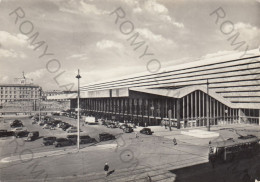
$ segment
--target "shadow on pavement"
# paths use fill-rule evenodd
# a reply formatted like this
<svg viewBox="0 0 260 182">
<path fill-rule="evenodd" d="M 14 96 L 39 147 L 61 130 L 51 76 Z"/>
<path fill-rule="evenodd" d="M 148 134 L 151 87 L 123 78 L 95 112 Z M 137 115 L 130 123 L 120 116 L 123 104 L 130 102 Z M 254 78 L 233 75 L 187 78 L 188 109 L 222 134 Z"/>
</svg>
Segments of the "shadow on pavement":
<svg viewBox="0 0 260 182">
<path fill-rule="evenodd" d="M 255 157 L 239 160 L 238 160 L 228 163 L 217 163 L 214 168 L 209 164 L 211 163 L 205 163 L 187 167 L 179 169 L 174 170 L 170 170 L 170 172 L 174 173 L 176 176 L 175 182 L 207 182 L 211 181 L 218 182 L 251 182 L 260 181 L 260 156 L 253 156 Z"/>
</svg>

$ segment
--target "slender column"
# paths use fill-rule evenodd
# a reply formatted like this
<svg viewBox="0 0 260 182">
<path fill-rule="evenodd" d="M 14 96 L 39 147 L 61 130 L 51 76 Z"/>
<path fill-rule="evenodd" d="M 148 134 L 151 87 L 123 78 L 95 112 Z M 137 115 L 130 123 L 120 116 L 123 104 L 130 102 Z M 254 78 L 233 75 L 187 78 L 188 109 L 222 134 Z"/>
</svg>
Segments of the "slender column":
<svg viewBox="0 0 260 182">
<path fill-rule="evenodd" d="M 176 105 L 177 114 L 176 112 L 177 116 L 177 129 L 180 129 L 180 111 L 181 113 L 180 108 L 180 98 L 177 98 Z"/>
<path fill-rule="evenodd" d="M 144 118 L 143 115 L 144 117 L 145 104 L 145 99 L 142 99 L 141 110 L 142 108 L 142 123 L 144 122 Z"/>
<path fill-rule="evenodd" d="M 260 110 L 258 111 L 259 113 L 258 123 L 260 126 Z"/>
<path fill-rule="evenodd" d="M 216 117 L 215 118 L 216 110 L 216 101 L 217 100 L 213 99 L 213 122 L 214 120 L 213 124 L 215 125 Z"/>
<path fill-rule="evenodd" d="M 197 120 L 197 96 L 198 94 L 197 93 L 199 92 L 195 91 L 195 117 Z"/>
<path fill-rule="evenodd" d="M 187 101 L 186 99 L 187 107 L 187 122 L 189 120 L 190 114 L 189 108 L 190 104 L 190 95 L 187 95 Z"/>
<path fill-rule="evenodd" d="M 125 100 L 127 99 L 123 98 L 123 120 L 125 120 L 125 116 L 124 118 L 125 114 Z"/>
<path fill-rule="evenodd" d="M 211 125 L 212 119 L 212 99 L 213 98 L 209 97 L 209 95 L 207 96 L 209 99 L 209 125 Z"/>
<path fill-rule="evenodd" d="M 191 108 L 190 106 L 191 110 L 191 119 L 193 119 L 194 118 L 193 113 L 193 111 L 195 108 L 193 104 L 193 94 L 196 92 L 192 93 L 191 94 Z"/>
<path fill-rule="evenodd" d="M 163 115 L 164 114 L 163 118 L 164 116 L 167 117 L 168 116 L 167 111 L 168 113 L 168 107 L 169 103 L 168 105 L 168 99 L 164 99 L 165 103 L 165 107 Z"/>
<path fill-rule="evenodd" d="M 226 125 L 226 120 L 225 115 L 226 117 L 225 109 L 225 105 L 223 105 L 223 110 L 224 118 L 224 122 Z"/>
<path fill-rule="evenodd" d="M 219 101 L 217 101 L 217 123 L 216 123 L 218 126 L 219 116 L 220 118 L 219 109 Z"/>
<path fill-rule="evenodd" d="M 185 95 L 183 98 L 183 122 L 185 119 Z"/>
<path fill-rule="evenodd" d="M 148 118 L 148 122 L 150 126 L 150 99 L 147 99 L 147 108 Z"/>
<path fill-rule="evenodd" d="M 201 126 L 201 91 L 198 91 L 199 95 L 199 126 Z"/>
<path fill-rule="evenodd" d="M 202 95 L 203 99 L 203 126 L 205 126 L 205 93 L 203 91 Z"/>
<path fill-rule="evenodd" d="M 176 99 L 174 99 L 172 100 L 173 110 L 173 115 L 174 119 L 177 119 L 176 114 Z"/>
</svg>

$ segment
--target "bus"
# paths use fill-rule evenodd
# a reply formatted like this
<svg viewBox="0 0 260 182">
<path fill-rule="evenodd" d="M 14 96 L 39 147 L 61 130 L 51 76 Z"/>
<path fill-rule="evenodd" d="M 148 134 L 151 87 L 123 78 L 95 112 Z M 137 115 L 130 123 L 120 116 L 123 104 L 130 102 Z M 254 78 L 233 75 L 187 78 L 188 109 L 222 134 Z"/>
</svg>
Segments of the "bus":
<svg viewBox="0 0 260 182">
<path fill-rule="evenodd" d="M 255 155 L 258 153 L 260 144 L 259 140 L 256 136 L 252 135 L 248 135 L 246 136 L 241 136 L 236 139 L 231 138 L 223 141 L 213 142 L 209 142 L 209 162 L 214 163 L 219 161 L 222 162 L 226 162 L 245 157 Z"/>
</svg>

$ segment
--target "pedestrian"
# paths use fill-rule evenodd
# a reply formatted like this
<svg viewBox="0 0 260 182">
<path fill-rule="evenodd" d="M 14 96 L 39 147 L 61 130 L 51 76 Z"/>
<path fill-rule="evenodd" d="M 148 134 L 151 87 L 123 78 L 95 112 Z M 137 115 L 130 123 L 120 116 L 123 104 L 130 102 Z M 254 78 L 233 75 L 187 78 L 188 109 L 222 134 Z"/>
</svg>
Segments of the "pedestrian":
<svg viewBox="0 0 260 182">
<path fill-rule="evenodd" d="M 177 141 L 174 137 L 173 141 L 174 145 L 177 145 Z"/>
<path fill-rule="evenodd" d="M 136 138 L 138 138 L 139 137 L 137 131 L 135 134 Z"/>
<path fill-rule="evenodd" d="M 105 163 L 104 170 L 107 177 L 108 175 L 109 167 L 108 163 Z"/>
<path fill-rule="evenodd" d="M 146 181 L 148 182 L 152 182 L 152 180 L 150 176 L 149 175 L 148 173 L 147 176 Z"/>
<path fill-rule="evenodd" d="M 167 129 L 167 126 L 165 122 L 165 129 Z"/>
</svg>

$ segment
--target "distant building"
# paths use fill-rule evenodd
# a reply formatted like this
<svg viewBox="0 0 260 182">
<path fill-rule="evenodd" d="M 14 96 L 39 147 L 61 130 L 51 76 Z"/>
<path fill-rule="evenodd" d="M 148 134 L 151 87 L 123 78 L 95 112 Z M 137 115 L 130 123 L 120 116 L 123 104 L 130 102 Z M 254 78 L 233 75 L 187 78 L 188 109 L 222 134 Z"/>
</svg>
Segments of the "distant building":
<svg viewBox="0 0 260 182">
<path fill-rule="evenodd" d="M 37 85 L 33 84 L 33 80 L 31 79 L 25 78 L 24 73 L 22 78 L 15 78 L 14 81 L 16 83 L 12 84 L 0 84 L 0 103 L 1 105 L 8 102 L 19 101 L 32 100 L 38 100 L 41 94 L 41 87 Z"/>
<path fill-rule="evenodd" d="M 65 94 L 68 94 L 77 93 L 77 91 L 69 91 L 53 90 L 47 90 L 49 91 L 44 91 L 42 94 L 43 101 L 44 100 L 52 100 L 61 101 L 70 100 L 68 99 L 63 98 L 61 99 L 48 99 L 52 97 L 49 96 L 57 96 Z"/>
<path fill-rule="evenodd" d="M 27 112 L 38 111 L 39 109 L 43 111 L 56 111 L 65 110 L 70 108 L 70 100 L 66 99 L 52 100 L 48 100 L 46 96 L 56 96 L 61 94 L 70 93 L 75 93 L 72 91 L 62 91 L 58 90 L 46 91 L 42 91 L 41 87 L 33 83 L 33 79 L 26 78 L 23 72 L 23 76 L 20 78 L 15 78 L 13 84 L 0 84 L 0 113 L 17 112 Z"/>
</svg>

